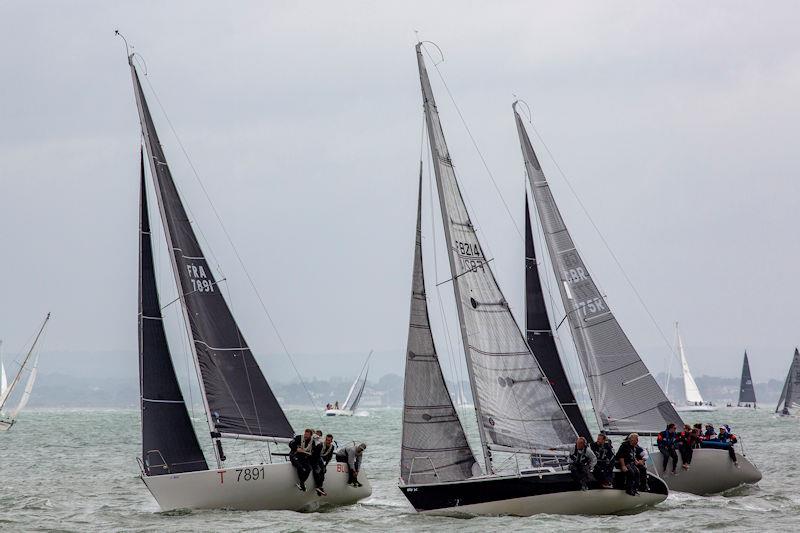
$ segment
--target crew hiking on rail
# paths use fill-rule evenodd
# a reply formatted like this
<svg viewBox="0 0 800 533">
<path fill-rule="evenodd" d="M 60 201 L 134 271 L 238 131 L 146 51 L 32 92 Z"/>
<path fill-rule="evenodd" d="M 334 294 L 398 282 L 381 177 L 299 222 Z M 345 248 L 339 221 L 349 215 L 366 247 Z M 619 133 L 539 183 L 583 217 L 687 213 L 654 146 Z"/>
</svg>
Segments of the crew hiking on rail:
<svg viewBox="0 0 800 533">
<path fill-rule="evenodd" d="M 327 466 L 335 455 L 338 462 L 348 464 L 348 485 L 355 487 L 361 486 L 357 479 L 364 450 L 366 449 L 366 444 L 347 446 L 336 449 L 336 444 L 332 434 L 328 434 L 323 438 L 323 432 L 319 430 L 305 429 L 302 435 L 296 435 L 289 444 L 290 451 L 289 460 L 297 472 L 298 480 L 296 487 L 301 491 L 305 492 L 307 488 L 305 483 L 312 474 L 317 496 L 327 496 L 324 485 Z"/>
</svg>

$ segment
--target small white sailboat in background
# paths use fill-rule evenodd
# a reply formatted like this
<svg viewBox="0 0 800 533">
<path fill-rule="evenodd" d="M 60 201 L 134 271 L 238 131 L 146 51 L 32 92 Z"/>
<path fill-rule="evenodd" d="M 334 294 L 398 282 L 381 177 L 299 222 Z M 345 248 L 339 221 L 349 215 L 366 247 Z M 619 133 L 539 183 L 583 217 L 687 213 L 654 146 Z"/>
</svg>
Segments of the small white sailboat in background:
<svg viewBox="0 0 800 533">
<path fill-rule="evenodd" d="M 39 340 L 50 318 L 50 313 L 48 313 L 43 322 L 13 381 L 8 385 L 4 367 L 0 368 L 2 375 L 0 381 L 3 387 L 0 391 L 0 431 L 8 431 L 14 424 L 18 415 L 27 404 L 29 400 L 38 372 L 38 367 L 39 353 L 35 351 Z M 8 400 L 17 384 L 20 383 L 25 372 L 30 372 L 22 394 L 18 403 L 7 415 L 3 413 L 3 408 Z M 2 366 L 2 361 L 0 361 L 0 367 Z"/>
<path fill-rule="evenodd" d="M 684 393 L 685 404 L 676 406 L 677 412 L 711 412 L 717 410 L 714 406 L 704 401 L 697 385 L 690 371 L 678 327 L 678 322 L 675 322 L 675 327 L 677 342 L 683 377 Z"/>
<path fill-rule="evenodd" d="M 355 413 L 366 386 L 369 369 L 368 363 L 373 351 L 371 350 L 359 374 L 353 383 L 343 404 L 338 408 L 330 408 L 325 410 L 325 416 L 353 416 Z"/>
<path fill-rule="evenodd" d="M 793 357 L 787 376 L 775 413 L 781 416 L 797 416 L 800 405 L 800 352 L 796 347 Z"/>
</svg>

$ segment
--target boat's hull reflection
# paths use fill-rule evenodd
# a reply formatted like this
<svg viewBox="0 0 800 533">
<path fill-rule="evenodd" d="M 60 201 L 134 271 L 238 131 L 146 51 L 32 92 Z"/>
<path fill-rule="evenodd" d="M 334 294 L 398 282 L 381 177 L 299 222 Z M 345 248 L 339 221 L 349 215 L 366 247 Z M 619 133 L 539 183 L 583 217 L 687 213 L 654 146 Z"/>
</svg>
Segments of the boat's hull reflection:
<svg viewBox="0 0 800 533">
<path fill-rule="evenodd" d="M 475 478 L 461 482 L 418 485 L 400 485 L 401 490 L 418 512 L 429 514 L 456 515 L 462 514 L 477 515 L 503 515 L 526 516 L 541 514 L 591 515 L 624 513 L 660 503 L 666 499 L 668 490 L 663 481 L 653 476 L 649 476 L 650 491 L 632 497 L 624 492 L 624 475 L 619 472 L 615 473 L 614 489 L 603 489 L 596 483 L 591 483 L 589 491 L 582 491 L 568 472 L 551 472 L 549 473 Z"/>
<path fill-rule="evenodd" d="M 157 501 L 162 511 L 181 509 L 285 510 L 302 511 L 312 511 L 324 505 L 349 505 L 368 497 L 373 490 L 364 470 L 359 473 L 359 480 L 363 485 L 358 488 L 347 485 L 347 467 L 344 463 L 330 462 L 327 468 L 324 487 L 328 495 L 324 497 L 317 497 L 312 477 L 306 481 L 307 491 L 303 492 L 294 487 L 298 480 L 294 467 L 288 463 L 281 463 L 253 465 L 234 468 L 155 476 L 142 476 L 143 481 Z"/>
</svg>

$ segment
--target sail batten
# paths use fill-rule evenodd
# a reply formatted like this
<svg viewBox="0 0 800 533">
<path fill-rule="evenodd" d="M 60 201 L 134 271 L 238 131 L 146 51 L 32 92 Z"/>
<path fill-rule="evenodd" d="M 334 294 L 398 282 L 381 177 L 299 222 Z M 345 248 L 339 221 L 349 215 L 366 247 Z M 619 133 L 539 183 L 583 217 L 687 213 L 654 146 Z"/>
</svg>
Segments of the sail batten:
<svg viewBox="0 0 800 533">
<path fill-rule="evenodd" d="M 144 140 L 162 219 L 182 307 L 200 380 L 207 417 L 212 434 L 227 434 L 290 438 L 293 434 L 293 430 L 262 373 L 229 308 L 217 285 L 217 281 L 200 246 L 179 195 L 168 166 L 133 62 L 129 61 Z"/>
<path fill-rule="evenodd" d="M 514 107 L 514 114 L 526 171 L 551 262 L 574 342 L 600 427 L 608 432 L 659 432 L 670 422 L 682 425 L 682 420 L 650 373 L 616 319 L 587 269 L 563 220 L 519 113 Z"/>
<path fill-rule="evenodd" d="M 431 329 L 425 292 L 421 237 L 421 175 L 418 201 L 408 339 L 406 353 L 401 458 L 401 477 L 406 484 L 417 483 L 459 481 L 471 477 L 477 464 L 444 379 Z"/>
<path fill-rule="evenodd" d="M 511 312 L 509 305 L 497 282 L 466 207 L 448 149 L 419 43 L 417 55 L 429 143 L 432 157 L 450 267 L 451 278 L 472 391 L 487 470 L 491 472 L 491 460 L 487 445 L 492 444 L 521 449 L 547 447 L 568 442 L 574 443 L 575 431 L 546 380 Z"/>
<path fill-rule="evenodd" d="M 741 378 L 738 402 L 738 406 L 742 406 L 744 404 L 752 404 L 754 408 L 756 404 L 756 398 L 753 381 L 752 380 L 749 363 L 747 352 L 745 351 L 744 355 Z"/>
</svg>

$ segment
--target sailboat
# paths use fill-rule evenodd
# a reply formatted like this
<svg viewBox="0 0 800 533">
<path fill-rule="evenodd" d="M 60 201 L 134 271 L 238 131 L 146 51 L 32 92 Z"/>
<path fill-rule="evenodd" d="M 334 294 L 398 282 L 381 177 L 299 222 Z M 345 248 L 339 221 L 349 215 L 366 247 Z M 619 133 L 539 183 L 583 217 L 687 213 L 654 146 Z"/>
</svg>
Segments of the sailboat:
<svg viewBox="0 0 800 533">
<path fill-rule="evenodd" d="M 326 409 L 325 416 L 353 416 L 359 404 L 366 385 L 369 369 L 368 363 L 372 353 L 371 351 L 362 369 L 356 379 L 353 383 L 344 402 L 339 408 Z"/>
<path fill-rule="evenodd" d="M 599 291 L 566 226 L 532 145 L 516 102 L 512 105 L 527 175 L 542 232 L 566 315 L 562 320 L 568 322 L 582 371 L 585 379 L 599 429 L 609 435 L 623 436 L 635 432 L 642 436 L 654 437 L 672 421 L 682 427 L 683 421 L 638 354 L 609 307 L 604 295 Z M 701 449 L 695 451 L 691 469 L 663 478 L 670 490 L 702 494 L 721 492 L 744 483 L 755 483 L 761 479 L 761 473 L 742 454 L 736 454 L 740 468 L 735 468 L 725 450 Z M 656 450 L 650 453 L 653 462 L 649 466 L 652 472 L 663 475 L 661 453 Z"/>
<path fill-rule="evenodd" d="M 667 498 L 667 487 L 655 477 L 649 491 L 636 498 L 619 489 L 603 489 L 595 482 L 584 492 L 565 467 L 568 451 L 573 449 L 577 434 L 530 349 L 495 278 L 464 203 L 444 136 L 419 42 L 416 49 L 426 123 L 448 253 L 452 285 L 477 418 L 483 469 L 472 451 L 444 380 L 429 320 L 423 270 L 421 232 L 422 163 L 420 173 L 408 340 L 406 357 L 400 482 L 398 486 L 417 512 L 437 514 L 519 515 L 524 516 L 540 513 L 579 514 L 609 514 L 655 504 Z"/>
<path fill-rule="evenodd" d="M 704 401 L 697 385 L 690 371 L 684 349 L 682 338 L 679 331 L 678 322 L 675 322 L 675 327 L 678 350 L 681 364 L 683 379 L 685 404 L 675 406 L 678 412 L 711 412 L 716 410 L 714 406 Z M 669 374 L 666 381 L 669 385 Z"/>
<path fill-rule="evenodd" d="M 142 456 L 139 460 L 141 478 L 162 510 L 222 508 L 240 510 L 313 510 L 322 505 L 352 504 L 370 495 L 371 487 L 364 470 L 359 472 L 360 488 L 347 485 L 347 470 L 335 462 L 328 464 L 325 482 L 326 496 L 317 496 L 311 479 L 307 492 L 296 489 L 297 475 L 285 452 L 275 449 L 293 439 L 294 431 L 267 382 L 231 312 L 201 248 L 174 183 L 147 104 L 131 53 L 128 57 L 144 147 L 140 152 L 140 186 L 139 343 L 142 432 Z M 190 419 L 173 366 L 165 333 L 156 284 L 145 181 L 145 150 L 158 204 L 202 398 L 215 461 L 215 468 L 209 468 Z M 222 442 L 254 441 L 263 445 L 258 463 L 228 466 Z"/>
<path fill-rule="evenodd" d="M 32 344 L 21 364 L 20 368 L 11 383 L 5 387 L 0 394 L 0 431 L 7 431 L 13 426 L 19 414 L 28 403 L 38 372 L 38 368 L 39 352 L 35 351 L 40 338 L 41 337 L 50 318 L 50 313 L 48 313 L 36 335 Z M 28 377 L 18 403 L 7 415 L 3 415 L 3 408 L 26 372 L 28 373 Z M 5 382 L 5 372 L 3 368 L 3 379 Z"/>
<path fill-rule="evenodd" d="M 782 416 L 797 416 L 798 412 L 796 410 L 800 405 L 800 352 L 796 347 L 793 357 L 779 401 L 775 411 L 778 414 Z"/>
<path fill-rule="evenodd" d="M 744 355 L 741 378 L 739 395 L 737 405 L 739 407 L 756 408 L 756 397 L 749 364 L 747 352 L 745 350 Z"/>
</svg>

